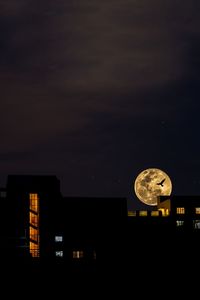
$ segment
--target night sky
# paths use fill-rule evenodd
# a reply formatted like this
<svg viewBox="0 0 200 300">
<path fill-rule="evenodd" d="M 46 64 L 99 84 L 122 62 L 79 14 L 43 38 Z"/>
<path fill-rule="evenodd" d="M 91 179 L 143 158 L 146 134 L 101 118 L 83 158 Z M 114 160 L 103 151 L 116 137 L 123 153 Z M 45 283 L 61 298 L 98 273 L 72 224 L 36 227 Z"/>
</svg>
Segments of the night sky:
<svg viewBox="0 0 200 300">
<path fill-rule="evenodd" d="M 132 191 L 132 183 L 138 174 L 146 168 L 153 167 L 162 169 L 172 178 L 174 194 L 200 194 L 200 50 L 200 0 L 82 0 L 1 0 L 0 5 L 0 151 L 0 183 L 4 187 L 8 174 L 56 174 L 61 181 L 61 191 L 66 196 L 123 196 L 128 198 L 129 207 L 133 208 L 141 206 Z"/>
</svg>

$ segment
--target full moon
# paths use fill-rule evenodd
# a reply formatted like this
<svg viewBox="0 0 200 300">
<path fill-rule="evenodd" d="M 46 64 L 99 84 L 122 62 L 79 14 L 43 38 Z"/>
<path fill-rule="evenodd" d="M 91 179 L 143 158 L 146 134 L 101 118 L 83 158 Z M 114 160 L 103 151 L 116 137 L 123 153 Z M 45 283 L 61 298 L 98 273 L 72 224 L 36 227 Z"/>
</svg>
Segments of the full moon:
<svg viewBox="0 0 200 300">
<path fill-rule="evenodd" d="M 157 205 L 157 197 L 162 195 L 164 196 L 168 196 L 171 194 L 172 190 L 172 185 L 171 181 L 169 177 L 166 173 L 159 169 L 155 168 L 150 168 L 141 172 L 137 177 L 135 181 L 134 186 L 135 193 L 139 200 L 144 203 L 148 205 L 153 206 Z"/>
</svg>

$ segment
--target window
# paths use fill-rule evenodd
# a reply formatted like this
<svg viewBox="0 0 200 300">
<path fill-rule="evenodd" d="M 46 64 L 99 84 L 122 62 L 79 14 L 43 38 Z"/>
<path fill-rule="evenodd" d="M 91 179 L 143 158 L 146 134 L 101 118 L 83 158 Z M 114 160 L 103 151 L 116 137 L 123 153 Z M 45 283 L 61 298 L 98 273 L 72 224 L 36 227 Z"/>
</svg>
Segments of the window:
<svg viewBox="0 0 200 300">
<path fill-rule="evenodd" d="M 73 251 L 73 259 L 80 259 L 84 257 L 84 252 L 82 251 Z"/>
<path fill-rule="evenodd" d="M 159 216 L 159 211 L 151 211 L 151 216 L 155 217 Z"/>
<path fill-rule="evenodd" d="M 135 217 L 136 215 L 136 211 L 128 211 L 128 216 L 131 217 Z"/>
<path fill-rule="evenodd" d="M 29 243 L 30 253 L 32 257 L 39 257 L 39 250 L 38 245 L 32 242 Z"/>
<path fill-rule="evenodd" d="M 185 208 L 183 207 L 177 207 L 176 209 L 176 213 L 179 214 L 185 214 Z"/>
<path fill-rule="evenodd" d="M 194 229 L 200 229 L 200 220 L 193 220 L 193 225 Z"/>
<path fill-rule="evenodd" d="M 32 227 L 29 227 L 29 236 L 31 240 L 37 243 L 38 241 L 38 237 L 39 239 L 38 234 L 38 230 Z"/>
<path fill-rule="evenodd" d="M 32 193 L 30 194 L 29 195 L 29 250 L 32 257 L 39 257 L 40 241 L 39 222 L 39 199 L 38 194 Z"/>
<path fill-rule="evenodd" d="M 182 220 L 176 220 L 176 226 L 179 227 L 184 225 L 184 221 Z"/>
<path fill-rule="evenodd" d="M 29 195 L 30 203 L 30 210 L 34 211 L 34 212 L 38 213 L 39 205 L 39 201 L 38 194 L 31 194 Z"/>
<path fill-rule="evenodd" d="M 55 242 L 63 242 L 63 236 L 55 236 Z"/>
<path fill-rule="evenodd" d="M 56 251 L 55 254 L 56 257 L 63 257 L 63 251 Z"/>
<path fill-rule="evenodd" d="M 29 218 L 29 223 L 35 227 L 38 227 L 38 222 L 39 220 L 38 221 L 39 217 L 38 219 L 38 215 L 35 214 L 31 212 L 30 211 Z"/>
<path fill-rule="evenodd" d="M 164 217 L 168 217 L 170 213 L 168 208 L 159 208 L 158 211 L 161 212 L 161 216 Z"/>
<path fill-rule="evenodd" d="M 139 211 L 139 216 L 147 216 L 147 211 Z"/>
<path fill-rule="evenodd" d="M 195 209 L 195 213 L 198 214 L 200 214 L 200 207 L 196 207 Z"/>
<path fill-rule="evenodd" d="M 163 216 L 169 216 L 170 212 L 169 213 L 169 209 L 166 208 L 165 211 L 165 215 Z"/>
</svg>

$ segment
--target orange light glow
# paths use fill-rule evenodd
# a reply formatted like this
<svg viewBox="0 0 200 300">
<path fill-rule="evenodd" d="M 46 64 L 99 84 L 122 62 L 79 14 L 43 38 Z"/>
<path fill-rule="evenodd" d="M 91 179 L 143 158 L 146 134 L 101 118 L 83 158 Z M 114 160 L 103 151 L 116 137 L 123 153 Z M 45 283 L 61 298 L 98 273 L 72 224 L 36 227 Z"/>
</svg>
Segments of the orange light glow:
<svg viewBox="0 0 200 300">
<path fill-rule="evenodd" d="M 33 225 L 34 227 L 38 227 L 39 223 L 38 225 L 39 217 L 39 216 L 31 212 L 29 214 L 29 221 L 30 225 Z"/>
<path fill-rule="evenodd" d="M 29 195 L 30 197 L 30 210 L 37 213 L 39 208 L 39 201 L 38 194 L 31 194 Z"/>
<path fill-rule="evenodd" d="M 38 194 L 29 194 L 29 237 L 30 242 L 29 243 L 29 250 L 32 257 L 39 257 L 40 255 L 39 251 L 40 249 L 40 241 L 39 236 L 40 238 L 39 231 L 39 199 Z"/>
<path fill-rule="evenodd" d="M 38 245 L 34 243 L 30 242 L 30 253 L 32 256 L 33 257 L 39 257 L 39 252 Z"/>
<path fill-rule="evenodd" d="M 162 212 L 161 213 L 162 217 L 166 217 L 169 216 L 170 212 L 169 214 L 169 209 L 165 208 L 160 208 L 157 210 Z"/>
<path fill-rule="evenodd" d="M 179 214 L 185 214 L 185 208 L 183 207 L 177 207 L 176 209 L 176 213 Z"/>
</svg>

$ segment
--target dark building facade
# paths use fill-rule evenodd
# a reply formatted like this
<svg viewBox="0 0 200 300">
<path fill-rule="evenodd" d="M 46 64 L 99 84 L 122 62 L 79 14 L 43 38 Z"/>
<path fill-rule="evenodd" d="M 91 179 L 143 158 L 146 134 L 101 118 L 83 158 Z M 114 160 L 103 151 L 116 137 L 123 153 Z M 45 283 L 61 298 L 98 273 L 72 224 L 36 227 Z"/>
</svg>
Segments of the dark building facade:
<svg viewBox="0 0 200 300">
<path fill-rule="evenodd" d="M 6 188 L 0 188 L 0 200 L 3 213 L 0 220 L 1 238 L 0 246 L 1 258 L 11 259 L 28 262 L 49 262 L 70 267 L 79 266 L 98 266 L 107 270 L 109 266 L 116 268 L 124 266 L 135 266 L 137 259 L 144 262 L 151 261 L 161 265 L 171 261 L 166 258 L 173 256 L 180 260 L 180 256 L 188 256 L 187 245 L 191 245 L 191 257 L 197 257 L 200 250 L 199 246 L 200 230 L 200 196 L 181 196 L 159 197 L 156 210 L 150 211 L 144 211 L 128 212 L 126 198 L 109 198 L 63 197 L 60 192 L 60 183 L 56 176 L 28 176 L 9 175 Z"/>
<path fill-rule="evenodd" d="M 159 197 L 156 209 L 151 211 L 146 210 L 142 211 L 128 212 L 128 217 L 127 236 L 132 238 L 128 238 L 128 257 L 131 259 L 135 255 L 145 262 L 153 261 L 157 267 L 167 267 L 167 265 L 172 267 L 172 261 L 176 261 L 176 267 L 184 268 L 185 265 L 196 265 L 199 259 L 200 247 L 200 196 L 182 196 L 174 195 L 172 196 L 163 196 Z"/>
<path fill-rule="evenodd" d="M 125 198 L 74 198 L 67 197 L 63 199 L 62 212 L 60 213 L 62 222 L 61 227 L 64 240 L 64 251 L 63 255 L 64 259 L 70 261 L 77 258 L 88 261 L 95 260 L 102 263 L 105 261 L 113 262 L 119 260 L 125 247 L 125 235 L 127 216 L 127 204 Z"/>
<path fill-rule="evenodd" d="M 4 210 L 5 214 L 4 223 L 6 224 L 4 227 L 5 240 L 4 247 L 6 247 L 6 252 L 8 253 L 12 252 L 14 256 L 21 257 L 37 258 L 42 257 L 51 256 L 51 240 L 56 230 L 56 222 L 55 222 L 58 210 L 59 204 L 61 202 L 60 187 L 59 180 L 54 176 L 18 176 L 13 175 L 8 177 L 7 184 L 5 191 L 6 195 L 4 199 Z"/>
<path fill-rule="evenodd" d="M 178 230 L 175 231 L 179 232 L 190 233 L 198 233 L 200 228 L 200 196 L 181 196 L 175 195 L 170 197 L 164 196 L 160 197 L 158 203 L 158 209 L 164 210 L 168 210 L 170 218 L 171 218 L 172 226 Z"/>
<path fill-rule="evenodd" d="M 80 262 L 85 263 L 96 262 L 97 258 L 99 262 L 117 260 L 121 254 L 125 230 L 125 226 L 127 218 L 127 206 L 125 198 L 91 198 L 63 197 L 60 192 L 60 183 L 56 176 L 28 176 L 9 175 L 6 188 L 0 190 L 1 200 L 3 204 L 4 212 L 4 218 L 1 219 L 3 231 L 2 229 L 1 249 L 7 257 L 33 261 L 42 261 L 51 260 L 52 262 L 73 263 Z"/>
</svg>

